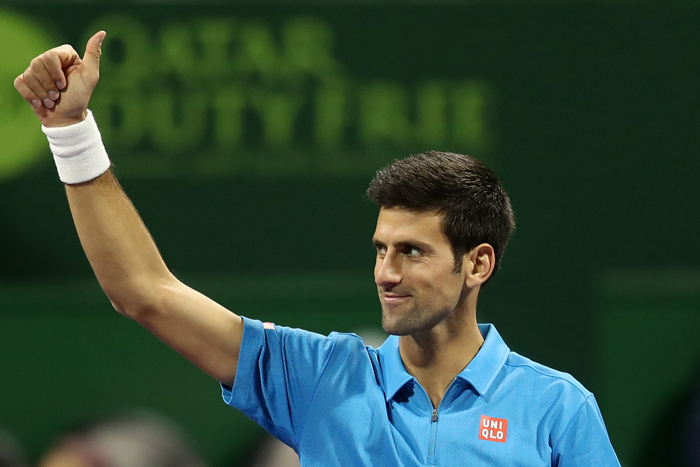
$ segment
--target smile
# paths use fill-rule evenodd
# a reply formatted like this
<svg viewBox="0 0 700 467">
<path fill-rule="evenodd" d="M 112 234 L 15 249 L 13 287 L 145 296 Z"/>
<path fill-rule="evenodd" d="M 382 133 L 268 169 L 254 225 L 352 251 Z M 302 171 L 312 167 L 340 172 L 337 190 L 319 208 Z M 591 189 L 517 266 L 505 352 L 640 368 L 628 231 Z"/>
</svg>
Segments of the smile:
<svg viewBox="0 0 700 467">
<path fill-rule="evenodd" d="M 401 303 L 404 301 L 406 301 L 411 298 L 411 295 L 402 295 L 390 294 L 384 293 L 386 294 L 382 294 L 381 298 L 384 303 L 389 304 L 394 304 Z"/>
</svg>

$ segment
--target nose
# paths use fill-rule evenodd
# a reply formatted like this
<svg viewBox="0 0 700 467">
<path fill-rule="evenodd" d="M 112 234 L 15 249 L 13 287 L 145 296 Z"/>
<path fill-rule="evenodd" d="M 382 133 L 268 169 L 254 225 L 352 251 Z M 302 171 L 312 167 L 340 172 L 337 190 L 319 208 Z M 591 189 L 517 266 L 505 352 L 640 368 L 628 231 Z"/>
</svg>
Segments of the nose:
<svg viewBox="0 0 700 467">
<path fill-rule="evenodd" d="M 375 267 L 375 283 L 379 286 L 385 289 L 394 287 L 400 283 L 402 278 L 399 260 L 393 255 L 388 253 L 382 257 L 377 255 Z"/>
</svg>

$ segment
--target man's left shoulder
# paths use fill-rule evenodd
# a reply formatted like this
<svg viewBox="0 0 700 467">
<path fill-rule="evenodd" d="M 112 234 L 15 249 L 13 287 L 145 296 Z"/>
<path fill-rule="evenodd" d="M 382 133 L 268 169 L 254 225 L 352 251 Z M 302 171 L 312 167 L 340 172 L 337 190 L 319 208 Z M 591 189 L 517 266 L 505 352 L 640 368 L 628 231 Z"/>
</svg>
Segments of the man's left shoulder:
<svg viewBox="0 0 700 467">
<path fill-rule="evenodd" d="M 582 403 L 592 395 L 581 383 L 570 374 L 546 366 L 514 352 L 510 352 L 504 364 L 504 368 L 510 378 L 515 378 L 533 389 L 538 391 L 542 396 L 555 398 L 560 401 L 563 396 L 567 398 L 569 403 L 577 400 Z"/>
</svg>

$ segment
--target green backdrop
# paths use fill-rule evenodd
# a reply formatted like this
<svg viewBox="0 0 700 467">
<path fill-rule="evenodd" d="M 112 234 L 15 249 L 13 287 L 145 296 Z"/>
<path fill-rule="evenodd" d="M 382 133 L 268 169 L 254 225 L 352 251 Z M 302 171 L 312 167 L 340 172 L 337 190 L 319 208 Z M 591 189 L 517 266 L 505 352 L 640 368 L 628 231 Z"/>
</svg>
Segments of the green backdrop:
<svg viewBox="0 0 700 467">
<path fill-rule="evenodd" d="M 92 104 L 118 176 L 151 230 L 169 266 L 186 281 L 241 314 L 319 331 L 379 329 L 372 277 L 373 248 L 370 240 L 377 211 L 362 194 L 375 169 L 395 158 L 429 149 L 467 152 L 495 167 L 512 199 L 519 224 L 500 273 L 479 302 L 480 320 L 494 322 L 513 350 L 574 375 L 596 394 L 623 464 L 642 465 L 652 438 L 669 457 L 657 465 L 673 465 L 674 439 L 655 437 L 656 430 L 679 423 L 662 417 L 692 384 L 700 354 L 697 333 L 700 293 L 697 201 L 700 50 L 697 39 L 700 9 L 690 4 L 568 2 L 563 5 L 498 3 L 383 5 L 206 4 L 150 5 L 29 3 L 0 6 L 0 73 L 0 331 L 1 424 L 19 435 L 35 455 L 66 422 L 104 407 L 140 406 L 160 409 L 189 428 L 214 466 L 231 465 L 260 433 L 243 417 L 220 403 L 216 385 L 136 325 L 118 316 L 98 289 L 75 236 L 61 186 L 34 116 L 12 89 L 12 80 L 43 49 L 69 41 L 82 52 L 86 38 L 97 29 L 107 29 L 102 78 Z M 655 370 L 669 374 L 654 390 L 643 391 Z"/>
</svg>

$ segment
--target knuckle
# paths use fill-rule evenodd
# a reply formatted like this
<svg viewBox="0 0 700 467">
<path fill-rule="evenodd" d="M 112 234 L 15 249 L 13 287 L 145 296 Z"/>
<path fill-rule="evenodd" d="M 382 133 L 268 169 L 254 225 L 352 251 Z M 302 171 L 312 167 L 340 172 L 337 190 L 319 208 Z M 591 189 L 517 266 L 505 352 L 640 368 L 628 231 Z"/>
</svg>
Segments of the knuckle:
<svg viewBox="0 0 700 467">
<path fill-rule="evenodd" d="M 69 44 L 64 44 L 54 49 L 58 54 L 58 51 L 62 51 L 65 53 L 71 54 L 75 52 L 75 49 Z"/>
<path fill-rule="evenodd" d="M 44 66 L 42 61 L 41 56 L 39 56 L 32 60 L 30 64 L 30 69 L 35 72 L 39 70 Z"/>
<path fill-rule="evenodd" d="M 43 62 L 51 77 L 54 81 L 60 79 L 62 76 L 62 71 L 60 65 L 60 61 L 57 54 L 50 51 L 43 55 Z"/>
</svg>

